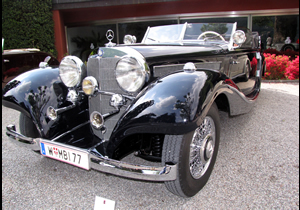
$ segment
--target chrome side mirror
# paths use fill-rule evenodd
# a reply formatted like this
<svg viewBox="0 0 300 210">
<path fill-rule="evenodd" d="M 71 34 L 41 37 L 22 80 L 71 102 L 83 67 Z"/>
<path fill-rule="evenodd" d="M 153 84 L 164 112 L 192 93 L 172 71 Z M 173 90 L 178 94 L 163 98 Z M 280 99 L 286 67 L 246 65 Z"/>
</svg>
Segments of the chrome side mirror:
<svg viewBox="0 0 300 210">
<path fill-rule="evenodd" d="M 246 36 L 244 32 L 241 30 L 237 30 L 237 32 L 236 30 L 232 36 L 233 42 L 233 43 L 237 45 L 238 46 L 234 46 L 233 48 L 237 48 L 241 46 L 246 40 Z"/>
</svg>

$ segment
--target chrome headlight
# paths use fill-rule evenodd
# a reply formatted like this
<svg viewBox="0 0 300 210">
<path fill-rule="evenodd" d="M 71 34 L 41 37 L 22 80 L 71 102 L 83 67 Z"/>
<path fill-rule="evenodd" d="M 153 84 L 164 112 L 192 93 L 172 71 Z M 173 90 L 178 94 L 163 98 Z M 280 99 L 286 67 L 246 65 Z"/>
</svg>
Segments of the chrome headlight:
<svg viewBox="0 0 300 210">
<path fill-rule="evenodd" d="M 244 43 L 246 39 L 246 37 L 245 33 L 241 30 L 236 30 L 238 31 L 235 31 L 232 37 L 233 38 L 233 42 L 238 45 L 240 45 Z"/>
<path fill-rule="evenodd" d="M 74 87 L 79 85 L 81 81 L 81 77 L 82 79 L 86 74 L 86 69 L 85 65 L 78 57 L 74 56 L 65 56 L 60 63 L 59 67 L 60 77 L 64 84 L 68 87 Z"/>
<path fill-rule="evenodd" d="M 93 95 L 95 91 L 98 87 L 98 85 L 97 81 L 94 77 L 90 76 L 89 76 L 85 78 L 84 79 L 82 83 L 82 89 L 86 95 Z"/>
<path fill-rule="evenodd" d="M 130 93 L 134 93 L 141 89 L 145 83 L 148 79 L 149 75 L 149 70 L 147 65 L 143 60 L 128 56 L 124 56 L 118 61 L 115 72 L 117 82 L 121 88 L 125 91 Z"/>
</svg>

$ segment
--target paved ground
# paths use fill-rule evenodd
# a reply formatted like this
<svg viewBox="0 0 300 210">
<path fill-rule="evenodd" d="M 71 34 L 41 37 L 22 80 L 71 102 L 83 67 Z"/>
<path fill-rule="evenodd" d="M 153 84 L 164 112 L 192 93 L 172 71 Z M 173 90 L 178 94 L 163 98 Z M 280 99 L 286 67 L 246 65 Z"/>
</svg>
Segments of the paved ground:
<svg viewBox="0 0 300 210">
<path fill-rule="evenodd" d="M 220 148 L 215 168 L 207 185 L 194 197 L 187 199 L 178 197 L 168 192 L 162 183 L 152 183 L 132 180 L 110 176 L 94 171 L 87 171 L 50 159 L 44 158 L 24 148 L 15 146 L 5 135 L 5 126 L 9 123 L 18 124 L 18 113 L 2 107 L 2 209 L 93 209 L 96 195 L 116 201 L 116 209 L 299 209 L 299 84 L 273 84 L 263 83 L 261 93 L 255 106 L 250 113 L 236 117 L 230 118 L 224 113 L 220 113 L 222 126 Z"/>
</svg>

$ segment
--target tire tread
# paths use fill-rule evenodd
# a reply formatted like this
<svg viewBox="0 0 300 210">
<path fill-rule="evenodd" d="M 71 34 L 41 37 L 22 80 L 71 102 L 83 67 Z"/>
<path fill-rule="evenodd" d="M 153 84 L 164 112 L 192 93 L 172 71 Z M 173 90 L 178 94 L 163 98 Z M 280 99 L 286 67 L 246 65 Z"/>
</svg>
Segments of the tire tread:
<svg viewBox="0 0 300 210">
<path fill-rule="evenodd" d="M 179 159 L 183 137 L 182 135 L 166 135 L 165 138 L 163 146 L 163 149 L 162 164 L 170 162 L 174 163 L 174 164 L 179 162 Z M 168 190 L 174 194 L 183 197 L 187 197 L 183 192 L 180 183 L 179 179 L 177 179 L 173 181 L 169 181 L 165 182 L 165 185 Z M 178 170 L 177 172 L 177 177 L 179 177 Z"/>
<path fill-rule="evenodd" d="M 176 173 L 177 178 L 172 181 L 168 181 L 164 182 L 167 189 L 174 194 L 183 197 L 191 197 L 195 195 L 198 191 L 202 189 L 208 180 L 214 165 L 218 151 L 218 147 L 220 135 L 220 121 L 217 104 L 213 103 L 208 111 L 207 115 L 213 118 L 216 128 L 216 142 L 214 156 L 210 166 L 206 173 L 200 178 L 196 180 L 188 173 L 186 173 L 189 168 L 188 164 L 189 154 L 189 146 L 194 133 L 193 131 L 184 135 L 166 135 L 164 141 L 163 145 L 162 158 L 162 165 L 168 164 L 178 164 L 177 172 Z"/>
<path fill-rule="evenodd" d="M 19 119 L 19 123 L 20 133 L 28 137 L 30 137 L 35 138 L 40 137 L 39 133 L 35 125 L 30 118 L 25 115 L 26 114 L 21 113 Z"/>
</svg>

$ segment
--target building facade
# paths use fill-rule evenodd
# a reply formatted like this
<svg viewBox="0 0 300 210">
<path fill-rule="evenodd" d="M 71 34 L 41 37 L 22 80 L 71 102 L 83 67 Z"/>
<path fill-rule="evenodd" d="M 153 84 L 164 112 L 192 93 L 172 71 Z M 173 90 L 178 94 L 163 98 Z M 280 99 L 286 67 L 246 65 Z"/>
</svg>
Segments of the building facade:
<svg viewBox="0 0 300 210">
<path fill-rule="evenodd" d="M 185 22 L 237 22 L 239 28 L 248 28 L 254 31 L 258 31 L 262 39 L 262 49 L 268 48 L 267 38 L 271 36 L 271 43 L 273 46 L 284 41 L 288 37 L 295 43 L 299 38 L 299 0 L 293 0 L 286 1 L 278 0 L 258 0 L 246 1 L 230 0 L 226 1 L 220 0 L 212 0 L 208 1 L 200 0 L 100 0 L 96 1 L 90 0 L 53 0 L 53 18 L 55 26 L 55 43 L 58 54 L 59 61 L 67 54 L 76 55 L 85 61 L 92 48 L 102 46 L 107 42 L 105 34 L 108 29 L 112 29 L 116 33 L 113 42 L 122 44 L 124 35 L 131 34 L 137 36 L 137 42 L 141 41 L 148 26 L 184 23 Z"/>
</svg>

